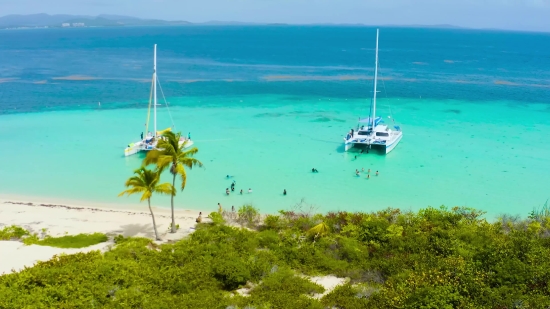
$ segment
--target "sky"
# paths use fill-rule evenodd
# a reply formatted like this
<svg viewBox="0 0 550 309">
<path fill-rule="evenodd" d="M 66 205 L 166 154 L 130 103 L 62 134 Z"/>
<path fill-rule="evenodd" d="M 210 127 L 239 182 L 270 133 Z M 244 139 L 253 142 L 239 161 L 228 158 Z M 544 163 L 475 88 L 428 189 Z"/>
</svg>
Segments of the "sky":
<svg viewBox="0 0 550 309">
<path fill-rule="evenodd" d="M 88 15 L 111 14 L 170 20 L 183 20 L 192 22 L 227 21 L 304 24 L 311 23 L 360 23 L 370 25 L 435 25 L 446 24 L 474 28 L 491 28 L 517 30 L 550 31 L 550 0 L 191 0 L 0 0 L 0 16 L 11 14 L 32 14 L 36 13 Z"/>
</svg>

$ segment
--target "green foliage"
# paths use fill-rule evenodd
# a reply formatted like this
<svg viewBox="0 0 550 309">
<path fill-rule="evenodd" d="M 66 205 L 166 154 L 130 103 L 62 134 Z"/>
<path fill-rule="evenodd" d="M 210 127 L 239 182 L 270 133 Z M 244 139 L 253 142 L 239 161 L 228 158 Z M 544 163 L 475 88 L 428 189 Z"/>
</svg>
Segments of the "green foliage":
<svg viewBox="0 0 550 309">
<path fill-rule="evenodd" d="M 243 226 L 246 226 L 252 228 L 256 226 L 259 223 L 260 219 L 260 214 L 258 210 L 251 205 L 243 205 L 238 209 L 238 213 L 237 222 Z"/>
<path fill-rule="evenodd" d="M 200 224 L 189 237 L 174 243 L 157 246 L 148 239 L 115 237 L 115 247 L 104 254 L 97 252 L 57 257 L 17 273 L 0 276 L 0 308 L 271 308 L 383 308 L 550 308 L 550 221 L 543 217 L 521 219 L 503 215 L 499 221 L 491 223 L 482 218 L 483 213 L 472 209 L 459 207 L 451 208 L 425 208 L 417 213 L 388 209 L 372 213 L 356 213 L 340 212 L 321 215 L 300 211 L 286 211 L 267 217 L 257 231 L 233 227 L 225 224 Z M 308 280 L 306 276 L 330 275 L 350 278 L 348 282 L 319 299 L 310 296 L 322 292 L 323 288 Z M 250 228 L 249 217 L 254 224 L 257 210 L 243 206 L 241 220 Z M 234 291 L 246 287 L 248 296 L 241 296 Z M 219 213 L 215 212 L 210 216 L 214 222 Z"/>
<path fill-rule="evenodd" d="M 225 223 L 225 220 L 221 214 L 217 212 L 211 212 L 208 217 L 209 218 L 213 221 L 211 222 L 216 225 L 220 225 Z"/>
<path fill-rule="evenodd" d="M 31 234 L 26 230 L 18 226 L 13 225 L 11 226 L 7 226 L 1 229 L 0 230 L 0 240 L 15 240 L 20 239 L 24 236 L 27 236 Z"/>
<path fill-rule="evenodd" d="M 98 244 L 107 241 L 108 237 L 102 233 L 95 233 L 91 234 L 80 234 L 72 236 L 72 235 L 57 237 L 46 236 L 44 239 L 39 239 L 36 234 L 26 238 L 22 241 L 27 245 L 31 245 L 34 244 L 44 246 L 56 247 L 61 248 L 82 248 Z"/>
</svg>

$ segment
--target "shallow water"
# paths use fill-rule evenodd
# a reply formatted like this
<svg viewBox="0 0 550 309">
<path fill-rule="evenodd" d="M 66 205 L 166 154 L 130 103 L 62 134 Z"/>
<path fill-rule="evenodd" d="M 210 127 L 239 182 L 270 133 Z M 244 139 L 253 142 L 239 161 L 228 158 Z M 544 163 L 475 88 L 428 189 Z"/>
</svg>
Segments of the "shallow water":
<svg viewBox="0 0 550 309">
<path fill-rule="evenodd" d="M 524 215 L 550 198 L 550 146 L 546 141 L 550 127 L 548 58 L 542 57 L 542 46 L 550 45 L 550 36 L 539 34 L 468 32 L 419 29 L 381 29 L 382 78 L 378 113 L 389 123 L 396 119 L 405 132 L 402 141 L 389 156 L 343 152 L 343 137 L 359 116 L 367 116 L 370 86 L 373 28 L 294 27 L 177 28 L 85 29 L 74 31 L 1 32 L 0 38 L 18 38 L 0 46 L 0 115 L 0 134 L 4 146 L 0 151 L 0 194 L 41 197 L 52 199 L 91 201 L 121 205 L 138 202 L 138 198 L 117 198 L 125 180 L 140 164 L 142 156 L 123 157 L 124 146 L 138 138 L 144 126 L 149 88 L 151 43 L 159 41 L 159 72 L 177 131 L 191 132 L 204 167 L 189 171 L 187 188 L 175 200 L 178 208 L 216 210 L 218 202 L 227 208 L 251 202 L 265 213 L 289 208 L 303 200 L 321 211 L 348 210 L 374 210 L 390 207 L 417 209 L 431 205 L 468 206 L 486 210 L 491 217 L 504 212 Z M 159 108 L 159 129 L 173 125 L 165 107 Z M 371 169 L 371 179 L 355 176 L 354 170 Z M 154 200 L 154 205 L 170 205 L 165 196 Z M 225 191 L 235 179 L 236 192 L 226 196 Z M 227 36 L 241 45 L 220 39 Z M 319 170 L 318 174 L 310 173 L 313 166 Z"/>
</svg>

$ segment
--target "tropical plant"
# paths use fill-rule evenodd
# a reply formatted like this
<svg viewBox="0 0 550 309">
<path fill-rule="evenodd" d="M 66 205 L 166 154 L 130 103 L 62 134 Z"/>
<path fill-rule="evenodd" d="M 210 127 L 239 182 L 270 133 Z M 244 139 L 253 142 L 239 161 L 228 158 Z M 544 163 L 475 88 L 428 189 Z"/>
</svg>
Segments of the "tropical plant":
<svg viewBox="0 0 550 309">
<path fill-rule="evenodd" d="M 198 152 L 198 148 L 194 147 L 188 150 L 185 150 L 185 142 L 182 144 L 179 143 L 181 137 L 181 133 L 174 133 L 169 131 L 163 133 L 157 144 L 157 149 L 149 151 L 144 161 L 144 165 L 155 164 L 157 165 L 158 169 L 163 170 L 168 167 L 170 172 L 173 176 L 172 185 L 175 188 L 176 176 L 181 176 L 181 190 L 185 189 L 187 176 L 186 174 L 185 167 L 190 169 L 194 166 L 202 167 L 203 164 L 198 160 L 192 157 Z M 171 232 L 176 233 L 176 228 L 174 212 L 174 197 L 176 192 L 175 190 L 171 195 L 171 217 L 172 221 L 171 226 Z"/>
<path fill-rule="evenodd" d="M 154 230 L 156 239 L 160 240 L 157 229 L 154 214 L 151 207 L 151 198 L 154 193 L 175 195 L 175 189 L 172 184 L 166 183 L 159 184 L 160 176 L 162 169 L 158 169 L 154 171 L 146 169 L 144 166 L 134 171 L 135 175 L 128 179 L 124 185 L 130 189 L 128 189 L 120 193 L 118 196 L 138 194 L 142 194 L 140 201 L 147 200 L 149 209 L 152 217 Z"/>
</svg>

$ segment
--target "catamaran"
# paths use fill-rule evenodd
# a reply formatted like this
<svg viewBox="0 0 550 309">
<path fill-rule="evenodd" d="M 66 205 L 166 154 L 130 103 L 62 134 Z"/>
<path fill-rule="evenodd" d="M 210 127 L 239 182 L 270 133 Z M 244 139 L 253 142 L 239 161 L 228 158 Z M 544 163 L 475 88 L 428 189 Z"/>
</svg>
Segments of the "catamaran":
<svg viewBox="0 0 550 309">
<path fill-rule="evenodd" d="M 171 130 L 174 125 L 172 121 L 172 127 L 159 131 L 157 131 L 157 106 L 161 105 L 157 103 L 157 82 L 160 86 L 157 76 L 156 63 L 156 50 L 157 46 L 155 43 L 154 48 L 154 52 L 153 75 L 146 122 L 145 127 L 146 136 L 144 137 L 142 131 L 141 138 L 138 142 L 130 143 L 124 150 L 124 155 L 129 156 L 142 151 L 148 151 L 156 149 L 157 143 L 160 138 L 162 138 L 162 134 Z M 190 134 L 188 134 L 187 138 L 181 137 L 179 141 L 180 146 L 184 144 L 184 148 L 189 148 L 194 144 L 191 138 Z M 153 105 L 153 133 L 149 131 L 149 125 L 151 105 Z M 172 119 L 169 109 L 168 104 L 165 99 L 166 106 L 171 119 Z M 162 87 L 160 89 L 162 93 Z"/>
<path fill-rule="evenodd" d="M 378 49 L 379 29 L 377 29 L 376 44 L 375 69 L 374 80 L 374 89 L 370 109 L 370 113 L 369 117 L 363 118 L 359 118 L 359 123 L 356 130 L 351 129 L 344 139 L 344 146 L 346 152 L 355 146 L 369 149 L 371 148 L 378 149 L 387 154 L 393 150 L 401 140 L 403 135 L 400 126 L 394 125 L 393 129 L 383 123 L 382 117 L 376 115 L 377 82 L 378 76 Z"/>
</svg>

